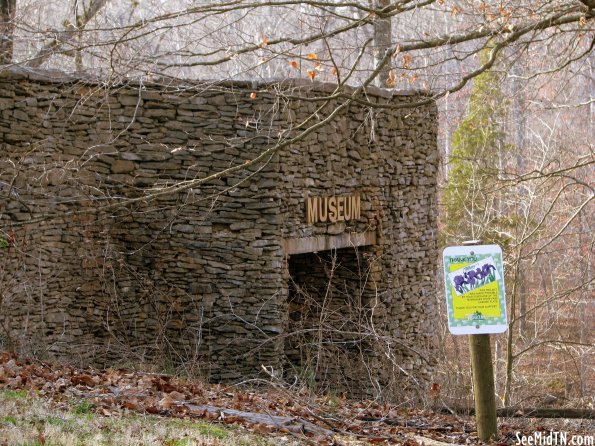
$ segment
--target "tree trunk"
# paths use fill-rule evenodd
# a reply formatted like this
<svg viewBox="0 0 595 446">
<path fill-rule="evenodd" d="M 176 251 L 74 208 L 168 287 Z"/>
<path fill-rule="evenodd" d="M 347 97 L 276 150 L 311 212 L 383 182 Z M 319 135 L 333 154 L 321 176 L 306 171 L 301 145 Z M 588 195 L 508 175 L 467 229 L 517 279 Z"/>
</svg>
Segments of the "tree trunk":
<svg viewBox="0 0 595 446">
<path fill-rule="evenodd" d="M 0 64 L 8 64 L 12 62 L 13 56 L 14 21 L 16 6 L 16 0 L 0 0 Z"/>
<path fill-rule="evenodd" d="M 515 300 L 514 283 L 513 285 L 513 291 L 510 296 L 510 310 L 508 328 L 506 335 L 506 356 L 505 377 L 504 394 L 503 401 L 505 406 L 510 406 L 512 378 L 514 357 L 513 348 L 513 338 L 515 318 Z"/>
<path fill-rule="evenodd" d="M 379 16 L 376 19 L 374 23 L 374 41 L 373 46 L 374 64 L 374 68 L 377 68 L 381 63 L 386 53 L 391 47 L 392 34 L 391 25 L 391 18 Z M 383 66 L 375 79 L 375 85 L 382 88 L 387 88 L 387 82 L 392 65 L 390 61 Z M 391 1 L 389 0 L 375 0 L 374 5 L 376 9 L 381 10 L 390 5 Z"/>
<path fill-rule="evenodd" d="M 524 152 L 526 128 L 526 107 L 525 94 L 521 84 L 521 72 L 520 61 L 516 61 L 512 66 L 511 70 L 512 104 L 512 125 L 513 137 L 516 153 L 516 157 L 517 171 L 520 176 L 525 172 L 525 156 Z M 519 256 L 519 260 L 517 282 L 519 284 L 517 294 L 519 305 L 519 331 L 520 339 L 524 340 L 527 335 L 526 313 L 527 309 L 526 294 L 527 292 L 524 281 L 523 267 Z M 524 187 L 519 184 L 518 189 L 519 196 L 524 196 Z M 525 217 L 525 215 L 521 215 L 521 219 Z M 521 212 L 526 212 L 521 208 Z"/>
</svg>

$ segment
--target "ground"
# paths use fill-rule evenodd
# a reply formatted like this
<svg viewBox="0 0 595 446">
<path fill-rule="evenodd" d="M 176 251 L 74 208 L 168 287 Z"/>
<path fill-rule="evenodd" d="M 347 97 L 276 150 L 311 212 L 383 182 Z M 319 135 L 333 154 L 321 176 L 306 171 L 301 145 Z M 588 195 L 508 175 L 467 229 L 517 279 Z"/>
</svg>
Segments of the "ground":
<svg viewBox="0 0 595 446">
<path fill-rule="evenodd" d="M 212 446 L 342 445 L 347 446 L 381 444 L 416 446 L 439 446 L 445 444 L 482 444 L 475 435 L 473 418 L 392 404 L 351 400 L 335 395 L 317 395 L 304 389 L 296 390 L 273 385 L 255 387 L 210 385 L 198 380 L 182 379 L 163 374 L 120 369 L 112 370 L 75 369 L 69 366 L 20 359 L 10 353 L 0 353 L 0 446 L 141 445 L 177 446 L 207 445 Z M 544 420 L 516 419 L 499 419 L 499 436 L 492 445 L 517 444 L 519 438 L 540 433 L 561 432 L 592 445 L 595 422 L 591 420 Z"/>
</svg>

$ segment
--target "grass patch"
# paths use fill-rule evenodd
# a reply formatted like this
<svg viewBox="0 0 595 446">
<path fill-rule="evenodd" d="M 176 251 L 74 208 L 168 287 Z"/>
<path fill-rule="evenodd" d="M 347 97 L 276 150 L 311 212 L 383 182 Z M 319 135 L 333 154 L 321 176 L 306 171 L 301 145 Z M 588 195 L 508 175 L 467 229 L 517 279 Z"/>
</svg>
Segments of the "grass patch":
<svg viewBox="0 0 595 446">
<path fill-rule="evenodd" d="M 200 424 L 195 427 L 201 435 L 206 436 L 213 438 L 219 439 L 223 439 L 227 438 L 229 434 L 229 430 L 225 430 L 225 429 L 217 425 L 211 424 Z"/>
<path fill-rule="evenodd" d="M 26 399 L 28 396 L 28 392 L 25 390 L 16 390 L 18 391 L 10 390 L 3 390 L 2 393 L 3 398 L 9 400 L 17 400 Z"/>
<path fill-rule="evenodd" d="M 61 426 L 65 424 L 66 422 L 63 418 L 56 416 L 53 415 L 49 415 L 45 420 L 46 423 L 53 426 Z"/>
<path fill-rule="evenodd" d="M 191 446 L 191 440 L 188 438 L 184 438 L 180 439 L 169 439 L 164 442 L 164 445 L 169 446 Z"/>
<path fill-rule="evenodd" d="M 15 446 L 59 446 L 61 445 L 51 443 L 36 441 L 32 442 L 30 442 L 22 443 Z"/>
<path fill-rule="evenodd" d="M 230 425 L 223 426 L 204 422 L 195 422 L 187 420 L 172 420 L 172 424 L 181 428 L 189 430 L 201 436 L 221 440 L 225 439 L 232 434 L 234 430 L 237 430 L 236 426 Z"/>
<path fill-rule="evenodd" d="M 90 414 L 93 407 L 93 404 L 88 401 L 82 401 L 72 409 L 72 412 L 77 415 L 81 415 Z"/>
<path fill-rule="evenodd" d="M 24 418 L 23 421 L 37 426 L 49 425 L 50 426 L 62 426 L 66 423 L 65 419 L 55 415 L 51 415 L 43 416 L 32 415 L 32 416 Z"/>
<path fill-rule="evenodd" d="M 0 418 L 0 423 L 7 424 L 17 425 L 17 418 L 13 416 L 9 415 Z"/>
<path fill-rule="evenodd" d="M 279 436 L 261 436 L 236 425 L 222 425 L 200 420 L 186 420 L 134 413 L 117 415 L 106 417 L 92 412 L 93 406 L 90 401 L 79 401 L 69 410 L 55 407 L 53 403 L 41 397 L 31 395 L 26 392 L 0 391 L 0 444 L 15 446 L 187 446 L 291 446 L 300 444 L 290 438 Z"/>
</svg>

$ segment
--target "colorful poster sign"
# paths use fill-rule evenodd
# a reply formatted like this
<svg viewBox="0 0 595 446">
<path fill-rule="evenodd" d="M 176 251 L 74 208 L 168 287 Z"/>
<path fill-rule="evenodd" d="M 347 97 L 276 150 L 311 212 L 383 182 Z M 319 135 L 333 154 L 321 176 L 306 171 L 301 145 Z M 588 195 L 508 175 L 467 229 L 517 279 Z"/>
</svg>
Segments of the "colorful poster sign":
<svg viewBox="0 0 595 446">
<path fill-rule="evenodd" d="M 474 246 L 465 246 L 447 247 L 443 253 L 446 301 L 448 314 L 448 323 L 450 332 L 454 334 L 470 334 L 501 333 L 507 330 L 508 326 L 506 312 L 505 290 L 502 257 L 502 249 L 497 245 L 478 245 Z"/>
</svg>

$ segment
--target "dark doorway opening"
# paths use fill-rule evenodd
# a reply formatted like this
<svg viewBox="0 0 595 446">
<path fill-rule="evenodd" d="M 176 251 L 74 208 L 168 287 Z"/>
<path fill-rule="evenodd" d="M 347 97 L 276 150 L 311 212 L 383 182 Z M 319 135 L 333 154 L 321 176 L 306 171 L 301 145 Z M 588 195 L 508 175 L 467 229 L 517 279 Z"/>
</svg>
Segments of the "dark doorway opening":
<svg viewBox="0 0 595 446">
<path fill-rule="evenodd" d="M 370 377 L 370 357 L 373 353 L 372 344 L 374 332 L 371 322 L 371 313 L 375 296 L 374 287 L 371 283 L 371 247 L 360 247 L 291 255 L 288 262 L 290 279 L 288 299 L 289 323 L 285 344 L 286 366 L 286 380 L 302 380 L 305 384 L 319 388 L 347 391 L 352 394 L 359 393 L 364 387 L 361 381 Z"/>
</svg>

